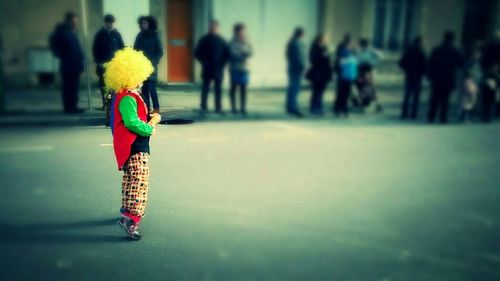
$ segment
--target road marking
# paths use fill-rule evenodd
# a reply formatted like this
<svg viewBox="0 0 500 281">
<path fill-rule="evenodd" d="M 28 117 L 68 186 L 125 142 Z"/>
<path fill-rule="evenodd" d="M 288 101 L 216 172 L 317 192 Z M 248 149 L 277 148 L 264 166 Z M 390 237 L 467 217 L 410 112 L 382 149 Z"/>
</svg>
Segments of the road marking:
<svg viewBox="0 0 500 281">
<path fill-rule="evenodd" d="M 309 136 L 313 136 L 316 135 L 312 130 L 306 129 L 300 126 L 295 125 L 287 123 L 274 121 L 270 121 L 272 122 L 267 122 L 267 124 L 273 127 L 278 128 L 297 135 Z"/>
<path fill-rule="evenodd" d="M 271 140 L 274 139 L 292 138 L 295 138 L 296 136 L 296 135 L 284 132 L 271 132 L 269 133 L 264 133 L 262 136 L 263 138 Z"/>
<path fill-rule="evenodd" d="M 205 138 L 192 138 L 187 140 L 188 142 L 199 143 L 219 142 L 226 142 L 230 140 L 226 137 L 207 137 Z"/>
<path fill-rule="evenodd" d="M 112 142 L 111 144 L 100 144 L 100 146 L 105 147 L 109 146 L 113 146 Z"/>
<path fill-rule="evenodd" d="M 14 147 L 2 148 L 0 149 L 0 153 L 19 153 L 32 152 L 49 151 L 54 150 L 54 146 L 50 145 L 40 145 L 36 146 L 24 146 Z"/>
</svg>

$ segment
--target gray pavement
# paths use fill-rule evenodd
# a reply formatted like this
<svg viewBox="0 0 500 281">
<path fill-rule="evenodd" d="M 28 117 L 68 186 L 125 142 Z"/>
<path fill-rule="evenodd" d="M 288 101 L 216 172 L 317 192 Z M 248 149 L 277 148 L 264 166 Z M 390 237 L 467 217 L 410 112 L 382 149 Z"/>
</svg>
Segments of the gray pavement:
<svg viewBox="0 0 500 281">
<path fill-rule="evenodd" d="M 0 173 L 1 185 L 0 210 L 3 216 L 0 222 L 0 280 L 349 280 L 441 280 L 500 280 L 500 193 L 498 181 L 500 125 L 428 126 L 421 123 L 401 123 L 386 116 L 366 115 L 345 119 L 236 121 L 232 122 L 205 122 L 182 126 L 161 126 L 152 140 L 151 185 L 148 210 L 142 226 L 145 237 L 139 242 L 128 242 L 115 224 L 120 203 L 120 174 L 115 167 L 109 130 L 99 126 L 68 128 L 0 128 Z"/>
</svg>

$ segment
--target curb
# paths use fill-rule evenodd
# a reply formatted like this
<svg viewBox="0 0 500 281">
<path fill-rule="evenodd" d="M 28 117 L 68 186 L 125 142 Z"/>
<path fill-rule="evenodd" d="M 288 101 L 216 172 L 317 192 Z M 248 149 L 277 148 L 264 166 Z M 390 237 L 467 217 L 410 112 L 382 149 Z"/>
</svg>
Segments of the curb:
<svg viewBox="0 0 500 281">
<path fill-rule="evenodd" d="M 70 126 L 90 126 L 103 125 L 105 121 L 105 117 L 81 117 L 73 118 L 54 116 L 43 116 L 38 118 L 34 116 L 2 116 L 0 119 L 0 127 L 24 127 L 28 126 L 39 127 L 47 127 Z"/>
</svg>

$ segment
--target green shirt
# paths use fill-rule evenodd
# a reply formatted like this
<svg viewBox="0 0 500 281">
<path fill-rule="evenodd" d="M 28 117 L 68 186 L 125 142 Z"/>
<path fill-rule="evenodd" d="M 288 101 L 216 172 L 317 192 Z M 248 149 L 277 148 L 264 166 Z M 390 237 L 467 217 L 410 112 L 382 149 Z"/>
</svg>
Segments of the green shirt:
<svg viewBox="0 0 500 281">
<path fill-rule="evenodd" d="M 126 128 L 132 132 L 141 136 L 146 137 L 152 135 L 153 130 L 153 126 L 141 120 L 138 115 L 137 107 L 137 103 L 135 99 L 130 96 L 124 96 L 120 102 L 119 106 L 119 110 L 122 116 L 123 121 Z"/>
</svg>

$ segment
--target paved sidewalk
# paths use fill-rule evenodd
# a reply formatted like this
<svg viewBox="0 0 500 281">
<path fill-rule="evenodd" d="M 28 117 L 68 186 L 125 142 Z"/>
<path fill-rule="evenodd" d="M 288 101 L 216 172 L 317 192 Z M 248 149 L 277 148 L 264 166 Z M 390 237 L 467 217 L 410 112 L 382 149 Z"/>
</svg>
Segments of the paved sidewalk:
<svg viewBox="0 0 500 281">
<path fill-rule="evenodd" d="M 99 125 L 104 124 L 105 118 L 104 111 L 99 110 L 102 105 L 98 90 L 92 89 L 91 101 L 92 109 L 88 110 L 88 100 L 86 90 L 81 89 L 79 106 L 87 110 L 84 114 L 68 115 L 63 114 L 60 94 L 57 89 L 35 89 L 31 90 L 14 90 L 6 92 L 6 113 L 0 117 L 0 126 L 66 126 Z M 284 109 L 285 89 L 266 90 L 258 89 L 250 89 L 248 95 L 247 116 L 234 115 L 229 112 L 229 101 L 227 88 L 223 94 L 223 107 L 227 113 L 223 116 L 213 114 L 213 95 L 209 96 L 209 113 L 203 117 L 199 115 L 199 93 L 196 87 L 159 89 L 159 97 L 163 118 L 173 124 L 188 120 L 199 122 L 204 121 L 266 120 L 293 120 L 294 118 L 285 114 Z M 401 86 L 394 85 L 390 87 L 380 87 L 379 98 L 385 110 L 383 114 L 376 114 L 371 111 L 358 117 L 368 120 L 384 118 L 397 119 L 401 100 Z M 304 113 L 308 111 L 309 98 L 311 94 L 309 89 L 305 89 L 301 92 L 299 103 Z M 332 105 L 334 96 L 333 87 L 331 86 L 325 94 L 324 103 L 325 111 L 329 112 Z M 421 115 L 425 112 L 425 105 L 428 93 L 424 91 L 421 101 L 423 105 Z M 309 115 L 305 118 L 314 118 Z M 326 118 L 331 117 L 327 113 Z"/>
</svg>

